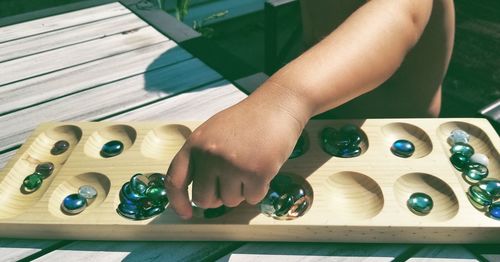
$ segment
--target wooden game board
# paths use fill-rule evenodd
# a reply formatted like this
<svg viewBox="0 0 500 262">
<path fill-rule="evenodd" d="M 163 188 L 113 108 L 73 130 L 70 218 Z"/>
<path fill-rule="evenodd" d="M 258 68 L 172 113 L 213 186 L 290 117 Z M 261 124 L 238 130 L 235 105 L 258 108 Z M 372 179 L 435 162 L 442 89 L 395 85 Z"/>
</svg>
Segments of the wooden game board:
<svg viewBox="0 0 500 262">
<path fill-rule="evenodd" d="M 280 171 L 302 177 L 313 190 L 312 206 L 305 215 L 294 220 L 277 220 L 260 214 L 257 207 L 243 204 L 216 218 L 208 219 L 198 216 L 188 221 L 181 220 L 169 209 L 158 216 L 142 221 L 127 220 L 116 213 L 116 208 L 120 201 L 118 194 L 121 187 L 134 173 L 166 172 L 172 158 L 188 136 L 201 122 L 143 122 L 127 123 L 101 122 L 47 123 L 39 126 L 0 173 L 0 237 L 111 240 L 193 240 L 300 241 L 384 242 L 467 243 L 500 243 L 500 221 L 490 218 L 472 206 L 466 195 L 469 185 L 451 164 L 447 138 L 452 130 L 459 128 L 471 134 L 470 143 L 477 152 L 487 155 L 490 160 L 490 177 L 500 179 L 499 136 L 485 119 L 369 119 L 365 120 L 311 120 L 305 130 L 310 148 L 304 155 L 287 161 Z M 354 158 L 333 157 L 323 152 L 319 143 L 319 133 L 326 126 L 339 127 L 347 123 L 359 125 L 366 139 L 360 144 L 363 154 Z M 93 185 L 98 191 L 98 198 L 82 213 L 71 216 L 61 212 L 60 205 L 65 196 L 74 193 L 84 184 Z M 43 181 L 42 187 L 30 194 L 23 194 L 20 189 L 24 178 L 33 172 L 38 163 L 52 161 L 56 167 L 54 173 Z M 406 201 L 413 192 L 425 192 L 434 199 L 434 208 L 427 216 L 418 216 L 407 210 Z M 415 153 L 409 158 L 401 158 L 393 155 L 389 148 L 396 139 L 408 139 L 416 145 Z M 119 140 L 124 143 L 125 151 L 116 157 L 102 158 L 98 153 L 104 143 L 111 140 Z M 54 143 L 62 138 L 72 144 L 66 153 L 56 156 L 49 153 Z"/>
</svg>

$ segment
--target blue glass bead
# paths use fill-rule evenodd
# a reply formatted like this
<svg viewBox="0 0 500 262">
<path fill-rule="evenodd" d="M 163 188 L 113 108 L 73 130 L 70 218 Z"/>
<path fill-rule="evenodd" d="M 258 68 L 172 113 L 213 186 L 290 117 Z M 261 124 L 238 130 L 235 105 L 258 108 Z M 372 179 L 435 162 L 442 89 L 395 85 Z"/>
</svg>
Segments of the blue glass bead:
<svg viewBox="0 0 500 262">
<path fill-rule="evenodd" d="M 415 147 L 412 142 L 408 141 L 409 140 L 399 139 L 401 140 L 396 140 L 392 145 L 390 149 L 393 154 L 399 157 L 406 158 L 412 156 L 415 150 Z"/>
<path fill-rule="evenodd" d="M 122 186 L 122 187 L 120 191 L 120 200 L 121 202 L 125 202 L 129 201 L 131 202 L 135 202 L 139 201 L 145 197 L 134 192 L 130 189 L 130 186 L 129 181 Z"/>
<path fill-rule="evenodd" d="M 460 142 L 460 143 L 464 143 L 468 144 L 469 143 L 469 139 L 470 137 L 468 133 L 462 130 L 458 129 L 451 131 L 449 138 L 449 142 L 452 146 L 453 145 Z"/>
<path fill-rule="evenodd" d="M 357 146 L 346 146 L 348 147 L 341 148 L 336 152 L 338 152 L 336 156 L 338 156 L 344 158 L 349 158 L 359 156 L 361 153 L 361 148 L 360 148 Z"/>
<path fill-rule="evenodd" d="M 101 151 L 100 150 L 100 155 L 105 158 L 113 157 L 118 155 L 123 151 L 124 147 L 123 143 L 120 141 L 116 140 L 112 140 L 103 145 Z"/>
<path fill-rule="evenodd" d="M 64 140 L 59 140 L 61 141 L 57 141 L 53 146 L 50 152 L 51 152 L 52 155 L 58 155 L 62 154 L 68 150 L 70 145 L 68 141 Z"/>
<path fill-rule="evenodd" d="M 290 159 L 296 158 L 302 155 L 306 152 L 307 148 L 305 135 L 303 134 L 302 133 L 300 137 L 299 137 L 297 142 L 289 158 Z"/>
<path fill-rule="evenodd" d="M 457 142 L 451 147 L 450 151 L 452 154 L 457 153 L 459 153 L 467 157 L 471 157 L 474 153 L 474 151 L 473 147 L 468 144 L 461 142 Z"/>
<path fill-rule="evenodd" d="M 413 193 L 409 198 L 407 202 L 407 207 L 408 205 L 409 210 L 418 215 L 425 215 L 429 214 L 433 207 L 433 201 L 431 197 L 425 193 L 417 192 L 418 193 Z"/>
<path fill-rule="evenodd" d="M 50 162 L 45 162 L 37 165 L 35 169 L 35 172 L 37 172 L 43 176 L 42 178 L 44 179 L 50 176 L 53 172 L 54 168 L 54 164 Z"/>
<path fill-rule="evenodd" d="M 492 198 L 487 192 L 482 189 L 477 185 L 473 185 L 469 187 L 467 194 L 467 195 L 472 204 L 476 207 L 480 209 L 482 209 L 489 205 L 493 202 Z"/>
<path fill-rule="evenodd" d="M 482 190 L 488 194 L 491 198 L 495 199 L 495 200 L 500 198 L 500 180 L 494 179 L 486 179 L 481 181 L 480 181 L 477 186 Z"/>
<path fill-rule="evenodd" d="M 22 189 L 26 192 L 30 193 L 35 191 L 39 188 L 41 187 L 43 180 L 43 175 L 37 172 L 27 176 L 23 181 L 23 185 Z"/>
<path fill-rule="evenodd" d="M 150 182 L 148 178 L 142 174 L 138 173 L 139 174 L 136 174 L 131 178 L 129 183 L 131 191 L 139 195 L 144 196 L 145 193 L 148 187 L 149 182 Z"/>
<path fill-rule="evenodd" d="M 464 177 L 472 182 L 477 182 L 487 177 L 489 172 L 488 173 L 488 168 L 483 165 L 475 163 L 473 163 L 468 165 L 468 166 L 463 173 Z"/>
<path fill-rule="evenodd" d="M 488 215 L 493 218 L 498 219 L 500 219 L 500 202 L 498 202 L 491 204 L 488 208 Z"/>
<path fill-rule="evenodd" d="M 64 199 L 61 205 L 61 208 L 65 213 L 70 214 L 77 214 L 83 211 L 87 205 L 87 203 L 86 199 L 78 194 L 71 194 L 64 198 Z"/>
<path fill-rule="evenodd" d="M 149 183 L 148 181 L 148 186 L 163 187 L 165 186 L 165 177 L 163 174 L 159 173 L 155 173 L 148 175 Z"/>
<path fill-rule="evenodd" d="M 459 153 L 455 153 L 451 155 L 450 160 L 450 161 L 455 168 L 460 171 L 463 171 L 469 164 L 469 158 Z"/>
<path fill-rule="evenodd" d="M 225 214 L 227 210 L 226 206 L 222 205 L 221 207 L 215 208 L 205 209 L 203 213 L 204 213 L 204 218 L 210 219 L 213 218 L 219 217 Z"/>
<path fill-rule="evenodd" d="M 137 206 L 132 204 L 120 203 L 116 211 L 117 211 L 117 213 L 126 218 L 134 220 L 139 220 L 143 217 L 141 209 Z"/>
</svg>

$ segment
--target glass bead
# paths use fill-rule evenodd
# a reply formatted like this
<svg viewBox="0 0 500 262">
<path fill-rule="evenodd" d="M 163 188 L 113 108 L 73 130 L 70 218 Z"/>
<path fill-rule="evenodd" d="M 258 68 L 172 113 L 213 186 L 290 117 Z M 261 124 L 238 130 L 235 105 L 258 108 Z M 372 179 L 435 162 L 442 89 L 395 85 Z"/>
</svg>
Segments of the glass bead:
<svg viewBox="0 0 500 262">
<path fill-rule="evenodd" d="M 495 219 L 499 219 L 500 221 L 500 202 L 496 202 L 492 204 L 488 207 L 488 215 L 493 218 Z"/>
<path fill-rule="evenodd" d="M 302 155 L 306 152 L 307 148 L 305 135 L 303 134 L 301 134 L 297 141 L 296 145 L 295 145 L 293 150 L 289 158 L 290 159 L 296 158 Z"/>
<path fill-rule="evenodd" d="M 129 201 L 134 202 L 140 201 L 140 200 L 144 198 L 145 197 L 134 192 L 130 189 L 130 186 L 129 181 L 122 186 L 122 187 L 120 191 L 120 201 L 123 202 Z"/>
<path fill-rule="evenodd" d="M 62 154 L 68 150 L 70 145 L 68 141 L 64 140 L 59 140 L 61 141 L 57 141 L 53 146 L 51 150 L 51 154 L 54 155 L 58 155 Z"/>
<path fill-rule="evenodd" d="M 481 209 L 491 204 L 492 202 L 492 198 L 487 192 L 483 190 L 477 185 L 473 185 L 469 187 L 467 194 L 467 195 L 472 204 L 478 208 Z"/>
<path fill-rule="evenodd" d="M 457 153 L 459 153 L 467 157 L 471 157 L 474 153 L 474 151 L 473 147 L 468 144 L 461 142 L 457 142 L 451 147 L 450 151 L 452 154 Z"/>
<path fill-rule="evenodd" d="M 80 213 L 86 208 L 87 204 L 87 203 L 86 199 L 78 194 L 71 194 L 64 198 L 64 199 L 61 205 L 61 209 L 66 213 L 69 214 L 76 214 Z"/>
<path fill-rule="evenodd" d="M 274 207 L 276 210 L 277 211 L 273 214 L 276 215 L 278 217 L 280 217 L 286 215 L 294 204 L 295 200 L 293 196 L 288 194 L 284 194 L 280 196 L 280 198 L 274 203 Z"/>
<path fill-rule="evenodd" d="M 353 125 L 348 125 L 343 127 L 342 127 L 340 132 L 334 128 L 328 127 L 322 130 L 321 135 L 321 145 L 324 151 L 330 155 L 345 158 L 355 157 L 361 155 L 361 149 L 358 145 L 362 142 L 362 137 L 359 128 Z"/>
<path fill-rule="evenodd" d="M 413 143 L 407 140 L 401 139 L 400 140 L 396 140 L 392 145 L 390 149 L 393 154 L 399 157 L 406 158 L 412 156 L 415 150 L 415 147 Z"/>
<path fill-rule="evenodd" d="M 78 194 L 86 199 L 87 199 L 87 201 L 95 199 L 97 196 L 97 191 L 93 186 L 87 185 L 82 185 L 78 190 Z"/>
<path fill-rule="evenodd" d="M 154 205 L 156 205 L 165 206 L 168 202 L 167 194 L 165 188 L 163 187 L 149 187 L 146 191 L 146 198 L 151 201 L 152 201 Z"/>
<path fill-rule="evenodd" d="M 165 187 L 165 177 L 163 174 L 159 173 L 153 173 L 148 176 L 149 182 L 148 181 L 148 186 L 163 187 Z"/>
<path fill-rule="evenodd" d="M 53 172 L 54 168 L 54 164 L 50 162 L 43 162 L 45 163 L 41 163 L 36 166 L 35 171 L 36 172 L 40 173 L 43 177 L 43 179 L 44 179 L 50 176 Z"/>
<path fill-rule="evenodd" d="M 460 171 L 463 171 L 469 164 L 469 158 L 459 153 L 455 153 L 451 155 L 450 160 L 450 161 L 455 168 Z"/>
<path fill-rule="evenodd" d="M 480 181 L 477 186 L 482 190 L 488 194 L 491 198 L 495 199 L 495 200 L 500 198 L 500 180 L 494 179 L 485 179 L 481 181 Z"/>
<path fill-rule="evenodd" d="M 272 216 L 276 211 L 274 204 L 280 197 L 279 193 L 275 191 L 271 190 L 269 190 L 267 194 L 263 200 L 259 203 L 260 212 L 268 216 Z"/>
<path fill-rule="evenodd" d="M 349 140 L 349 144 L 354 146 L 358 146 L 362 141 L 362 137 L 360 129 L 356 126 L 351 124 L 348 124 L 341 127 L 340 132 L 341 136 L 345 137 Z"/>
<path fill-rule="evenodd" d="M 219 217 L 225 214 L 227 210 L 226 206 L 223 205 L 217 208 L 215 208 L 205 209 L 203 213 L 205 218 L 209 219 Z"/>
<path fill-rule="evenodd" d="M 425 193 L 417 192 L 418 193 L 413 193 L 409 198 L 407 202 L 407 207 L 408 205 L 409 210 L 418 215 L 426 215 L 430 213 L 433 207 L 433 201 L 431 197 Z"/>
<path fill-rule="evenodd" d="M 160 214 L 165 210 L 165 207 L 159 206 L 155 206 L 145 210 L 143 213 L 144 215 L 143 219 L 147 219 Z"/>
<path fill-rule="evenodd" d="M 148 178 L 144 175 L 139 173 L 131 177 L 130 182 L 129 181 L 131 191 L 142 196 L 144 195 L 148 187 L 149 182 L 150 182 Z"/>
<path fill-rule="evenodd" d="M 116 210 L 118 214 L 126 218 L 134 220 L 139 220 L 143 219 L 144 215 L 143 216 L 142 212 L 138 206 L 131 204 L 124 203 L 120 203 L 118 206 L 117 210 Z"/>
<path fill-rule="evenodd" d="M 124 147 L 123 143 L 121 141 L 115 140 L 113 140 L 108 142 L 103 145 L 101 151 L 100 150 L 100 155 L 105 158 L 113 157 L 118 155 L 123 152 Z"/>
<path fill-rule="evenodd" d="M 468 165 L 468 166 L 463 173 L 463 174 L 466 178 L 472 182 L 477 182 L 487 177 L 489 172 L 488 171 L 487 167 L 477 163 L 472 163 Z"/>
<path fill-rule="evenodd" d="M 24 180 L 23 183 L 23 190 L 30 193 L 35 191 L 39 188 L 41 187 L 43 180 L 43 175 L 37 172 L 27 176 Z"/>
<path fill-rule="evenodd" d="M 478 163 L 483 165 L 487 167 L 489 163 L 489 160 L 487 156 L 483 154 L 478 153 L 474 153 L 470 158 L 470 162 L 474 163 Z"/>
<path fill-rule="evenodd" d="M 466 143 L 466 144 L 470 142 L 469 141 L 470 135 L 466 132 L 462 130 L 458 129 L 451 131 L 449 138 L 449 142 L 452 146 L 453 145 L 459 142 Z"/>
</svg>

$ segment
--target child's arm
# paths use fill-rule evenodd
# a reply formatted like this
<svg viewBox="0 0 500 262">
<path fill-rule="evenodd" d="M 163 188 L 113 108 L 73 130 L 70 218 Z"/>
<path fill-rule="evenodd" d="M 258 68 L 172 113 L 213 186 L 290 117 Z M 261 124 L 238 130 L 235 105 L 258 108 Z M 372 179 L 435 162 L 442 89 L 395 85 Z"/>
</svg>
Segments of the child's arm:
<svg viewBox="0 0 500 262">
<path fill-rule="evenodd" d="M 193 182 L 193 202 L 204 208 L 212 208 L 222 205 L 235 206 L 245 200 L 251 204 L 256 204 L 265 196 L 270 181 L 287 159 L 307 121 L 314 115 L 336 107 L 378 86 L 390 77 L 399 67 L 408 51 L 416 44 L 428 21 L 432 10 L 433 0 L 372 0 L 365 4 L 350 16 L 341 26 L 329 35 L 325 39 L 279 71 L 246 99 L 236 105 L 217 114 L 196 129 L 173 160 L 167 174 L 166 185 L 171 207 L 184 219 L 193 216 L 187 190 L 188 185 Z"/>
</svg>

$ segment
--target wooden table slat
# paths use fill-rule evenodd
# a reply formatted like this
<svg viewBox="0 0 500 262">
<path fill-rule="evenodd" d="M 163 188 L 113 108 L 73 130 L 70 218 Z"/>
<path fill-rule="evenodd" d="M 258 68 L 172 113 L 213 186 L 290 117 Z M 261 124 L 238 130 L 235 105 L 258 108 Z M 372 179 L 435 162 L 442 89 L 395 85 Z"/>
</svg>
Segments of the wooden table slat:
<svg viewBox="0 0 500 262">
<path fill-rule="evenodd" d="M 76 11 L 58 15 L 21 23 L 0 28 L 0 43 L 38 34 L 82 24 L 125 14 L 131 12 L 127 8 L 118 3 L 107 4 L 99 6 Z"/>
<path fill-rule="evenodd" d="M 0 87 L 0 114 L 15 110 L 70 94 L 125 78 L 186 60 L 193 57 L 188 52 L 181 48 L 173 41 L 166 41 L 157 44 L 137 49 L 124 53 L 106 58 L 61 70 L 53 73 L 29 79 Z M 43 87 L 43 93 L 39 90 Z"/>
<path fill-rule="evenodd" d="M 51 246 L 59 242 L 60 241 L 54 240 L 34 240 L 12 239 L 0 239 L 0 257 L 2 261 L 16 261 L 31 255 L 42 250 Z"/>
<path fill-rule="evenodd" d="M 0 151 L 22 143 L 33 129 L 41 122 L 54 121 L 76 121 L 97 119 L 117 113 L 160 99 L 165 98 L 196 87 L 221 79 L 220 75 L 195 58 L 174 65 L 129 78 L 96 88 L 58 99 L 29 108 L 6 115 L 0 116 L 0 130 L 4 131 L 0 134 L 1 146 Z"/>
<path fill-rule="evenodd" d="M 2 74 L 0 77 L 0 85 L 2 85 L 13 82 L 52 72 L 84 63 L 127 52 L 132 50 L 161 42 L 168 39 L 153 28 L 148 26 L 127 34 L 117 34 L 100 39 L 70 46 L 65 48 L 53 50 L 30 56 L 8 61 L 0 64 L 0 71 Z"/>
<path fill-rule="evenodd" d="M 462 261 L 478 261 L 476 257 L 470 252 L 466 249 L 460 245 L 427 245 L 422 249 L 411 257 L 408 261 L 414 262 L 433 261 L 443 261 L 444 259 L 448 259 L 452 260 L 454 259 Z"/>
<path fill-rule="evenodd" d="M 0 62 L 34 54 L 75 44 L 97 39 L 136 28 L 147 26 L 147 24 L 132 14 L 126 14 L 110 18 L 68 28 L 31 36 L 16 40 L 3 43 L 0 44 Z"/>
</svg>

